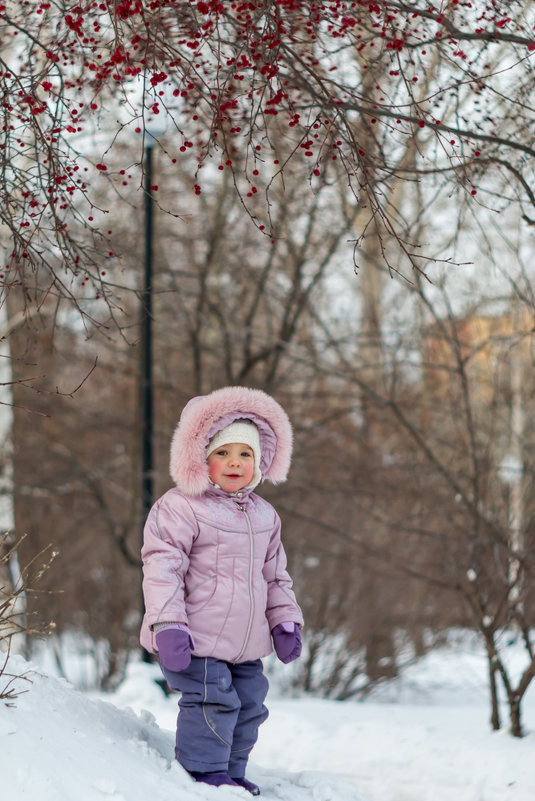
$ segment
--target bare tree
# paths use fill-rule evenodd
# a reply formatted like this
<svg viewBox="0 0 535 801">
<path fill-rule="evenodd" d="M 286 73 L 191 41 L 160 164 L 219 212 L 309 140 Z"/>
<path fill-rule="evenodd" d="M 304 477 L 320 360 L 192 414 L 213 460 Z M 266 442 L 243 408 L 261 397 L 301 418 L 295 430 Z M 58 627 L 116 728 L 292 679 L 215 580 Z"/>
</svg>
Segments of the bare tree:
<svg viewBox="0 0 535 801">
<path fill-rule="evenodd" d="M 380 433 L 382 463 L 374 462 L 374 469 L 353 486 L 360 525 L 340 534 L 359 551 L 374 551 L 376 560 L 386 560 L 400 575 L 419 577 L 453 600 L 447 624 L 463 621 L 480 632 L 488 654 L 493 726 L 499 728 L 496 676 L 500 677 L 508 701 L 512 734 L 522 736 L 521 702 L 534 676 L 535 665 L 531 632 L 533 627 L 531 594 L 534 545 L 529 502 L 533 476 L 529 459 L 531 426 L 525 425 L 522 438 L 521 470 L 508 490 L 500 480 L 505 457 L 518 438 L 513 411 L 520 401 L 527 410 L 533 402 L 532 369 L 532 312 L 525 308 L 518 319 L 510 308 L 500 315 L 484 313 L 476 307 L 460 319 L 453 312 L 442 318 L 421 288 L 415 293 L 433 318 L 420 334 L 426 353 L 417 371 L 405 361 L 412 344 L 399 338 L 392 356 L 396 366 L 387 373 L 389 383 L 381 393 L 373 382 L 367 382 L 367 367 L 348 360 L 333 334 L 330 341 L 340 360 L 330 374 L 340 380 L 342 374 L 375 409 L 375 424 Z M 506 658 L 508 631 L 524 646 L 525 665 L 519 676 L 514 676 Z M 522 376 L 521 402 L 518 397 L 518 377 L 513 372 L 520 369 Z M 362 422 L 356 422 L 353 438 L 360 441 Z M 521 516 L 518 497 L 522 498 Z"/>
</svg>

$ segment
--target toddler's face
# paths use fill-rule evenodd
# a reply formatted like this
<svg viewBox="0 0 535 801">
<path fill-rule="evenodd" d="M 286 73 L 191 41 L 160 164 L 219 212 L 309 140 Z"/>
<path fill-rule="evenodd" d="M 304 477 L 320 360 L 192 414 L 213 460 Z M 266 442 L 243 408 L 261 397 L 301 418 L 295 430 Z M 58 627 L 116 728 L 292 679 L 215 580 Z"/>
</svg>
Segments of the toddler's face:
<svg viewBox="0 0 535 801">
<path fill-rule="evenodd" d="M 228 443 L 211 452 L 207 458 L 210 479 L 226 492 L 235 492 L 245 487 L 251 482 L 254 471 L 254 453 L 250 446 L 242 443 Z"/>
</svg>

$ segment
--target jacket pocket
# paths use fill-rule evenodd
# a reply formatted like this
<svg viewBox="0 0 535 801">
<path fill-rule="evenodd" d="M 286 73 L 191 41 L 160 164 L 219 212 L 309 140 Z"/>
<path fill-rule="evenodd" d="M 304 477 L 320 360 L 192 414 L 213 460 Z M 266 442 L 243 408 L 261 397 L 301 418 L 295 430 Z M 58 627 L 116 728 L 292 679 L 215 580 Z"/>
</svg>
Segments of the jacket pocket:
<svg viewBox="0 0 535 801">
<path fill-rule="evenodd" d="M 186 608 L 188 616 L 196 614 L 200 611 L 210 602 L 214 595 L 217 587 L 217 579 L 216 575 L 212 575 L 194 584 L 191 589 L 186 591 Z"/>
</svg>

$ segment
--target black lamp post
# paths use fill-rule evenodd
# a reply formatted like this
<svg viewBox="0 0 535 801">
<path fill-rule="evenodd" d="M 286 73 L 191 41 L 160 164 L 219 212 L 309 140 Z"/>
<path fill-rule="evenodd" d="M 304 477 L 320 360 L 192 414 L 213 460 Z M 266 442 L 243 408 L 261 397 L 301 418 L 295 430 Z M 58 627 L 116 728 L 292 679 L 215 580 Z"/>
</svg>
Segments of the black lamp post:
<svg viewBox="0 0 535 801">
<path fill-rule="evenodd" d="M 143 527 L 154 500 L 154 469 L 153 446 L 154 423 L 153 384 L 153 217 L 154 210 L 153 191 L 153 150 L 156 143 L 156 131 L 153 136 L 146 130 L 144 153 L 144 207 L 145 229 L 144 273 L 141 295 L 141 359 L 140 372 L 141 376 L 140 399 L 141 445 L 141 504 L 142 520 L 141 539 L 143 542 Z M 143 647 L 142 660 L 147 663 L 152 661 L 152 655 Z M 142 595 L 141 602 L 141 610 L 144 615 L 144 600 Z"/>
<path fill-rule="evenodd" d="M 153 208 L 152 185 L 154 138 L 148 134 L 144 150 L 145 234 L 144 275 L 142 294 L 141 361 L 141 484 L 142 516 L 144 522 L 153 503 L 153 491 L 154 487 L 153 474 L 153 353 L 152 343 L 153 299 Z"/>
</svg>

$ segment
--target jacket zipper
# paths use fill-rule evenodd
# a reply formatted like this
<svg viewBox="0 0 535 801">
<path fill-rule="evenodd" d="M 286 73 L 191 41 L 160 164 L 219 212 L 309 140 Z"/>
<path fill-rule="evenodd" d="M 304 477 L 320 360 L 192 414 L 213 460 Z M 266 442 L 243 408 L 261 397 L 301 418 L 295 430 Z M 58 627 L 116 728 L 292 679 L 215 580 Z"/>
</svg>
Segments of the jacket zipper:
<svg viewBox="0 0 535 801">
<path fill-rule="evenodd" d="M 249 516 L 244 506 L 238 505 L 238 508 L 244 513 L 247 525 L 249 536 L 250 551 L 249 570 L 248 583 L 250 603 L 250 614 L 244 643 L 240 652 L 234 661 L 238 662 L 245 652 L 250 636 L 254 612 L 254 598 L 252 586 L 253 574 L 253 532 Z"/>
</svg>

